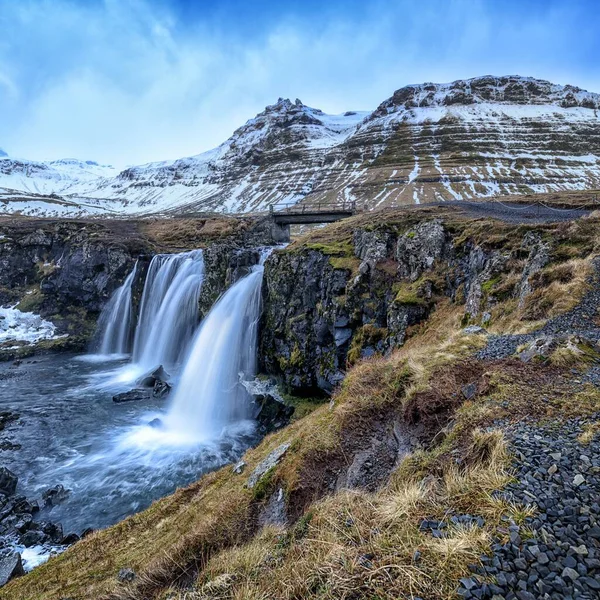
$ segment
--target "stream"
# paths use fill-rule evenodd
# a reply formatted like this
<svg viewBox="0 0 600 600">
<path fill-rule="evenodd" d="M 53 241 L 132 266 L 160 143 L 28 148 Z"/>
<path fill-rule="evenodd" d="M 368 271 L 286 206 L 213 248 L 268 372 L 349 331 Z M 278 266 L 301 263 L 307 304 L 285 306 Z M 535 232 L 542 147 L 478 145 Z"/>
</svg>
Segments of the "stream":
<svg viewBox="0 0 600 600">
<path fill-rule="evenodd" d="M 113 394 L 131 388 L 130 384 L 117 382 L 126 361 L 96 361 L 91 357 L 60 354 L 25 360 L 18 368 L 0 362 L 0 398 L 2 410 L 15 411 L 21 418 L 3 432 L 2 439 L 21 445 L 21 449 L 1 451 L 2 464 L 19 476 L 18 493 L 32 499 L 41 497 L 42 492 L 60 483 L 71 492 L 67 499 L 38 518 L 62 523 L 65 533 L 105 527 L 149 506 L 151 502 L 172 492 L 177 488 L 197 480 L 203 473 L 235 460 L 256 440 L 254 421 L 243 420 L 230 424 L 211 440 L 187 444 L 162 443 L 148 423 L 154 419 L 165 417 L 170 401 L 155 399 L 119 404 L 112 402 Z"/>
</svg>

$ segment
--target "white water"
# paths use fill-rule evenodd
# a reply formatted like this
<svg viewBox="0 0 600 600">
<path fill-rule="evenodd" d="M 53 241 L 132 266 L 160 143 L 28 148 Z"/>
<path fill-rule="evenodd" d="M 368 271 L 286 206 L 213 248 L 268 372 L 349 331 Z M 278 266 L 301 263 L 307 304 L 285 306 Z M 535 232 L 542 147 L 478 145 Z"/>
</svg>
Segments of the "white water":
<svg viewBox="0 0 600 600">
<path fill-rule="evenodd" d="M 152 368 L 162 364 L 167 368 L 177 365 L 185 354 L 189 343 L 198 324 L 198 302 L 204 274 L 204 264 L 202 250 L 196 250 L 186 253 L 170 255 L 155 255 L 150 264 L 142 297 L 133 350 L 133 362 L 142 368 Z"/>
<path fill-rule="evenodd" d="M 257 334 L 261 308 L 261 288 L 264 266 L 254 266 L 251 273 L 233 285 L 213 307 L 204 320 L 194 339 L 187 362 L 165 421 L 166 428 L 178 434 L 182 441 L 209 439 L 218 436 L 226 425 L 249 417 L 250 397 L 246 389 L 240 382 L 240 372 L 244 379 L 253 379 L 256 373 L 256 356 Z"/>
<path fill-rule="evenodd" d="M 101 355 L 122 355 L 131 351 L 132 316 L 133 312 L 132 303 L 132 286 L 136 276 L 138 264 L 136 260 L 134 268 L 125 280 L 122 286 L 114 292 L 109 302 L 101 313 L 98 324 L 98 331 L 102 333 L 98 350 Z"/>
</svg>

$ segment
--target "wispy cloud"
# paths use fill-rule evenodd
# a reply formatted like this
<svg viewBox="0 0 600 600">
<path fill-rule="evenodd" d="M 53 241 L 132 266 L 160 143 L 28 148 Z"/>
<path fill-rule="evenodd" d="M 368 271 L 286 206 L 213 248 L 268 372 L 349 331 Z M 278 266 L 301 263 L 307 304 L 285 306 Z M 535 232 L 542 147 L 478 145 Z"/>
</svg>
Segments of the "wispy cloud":
<svg viewBox="0 0 600 600">
<path fill-rule="evenodd" d="M 304 102 L 333 113 L 351 109 L 371 109 L 403 84 L 428 80 L 443 81 L 489 73 L 523 73 L 600 90 L 600 70 L 592 58 L 598 49 L 594 31 L 597 9 L 588 2 L 486 2 L 482 0 L 424 0 L 417 5 L 409 0 L 366 3 L 332 2 L 325 11 L 316 12 L 309 1 L 304 9 L 263 3 L 251 29 L 233 9 L 215 19 L 208 9 L 183 13 L 175 2 L 140 0 L 21 0 L 17 2 L 0 1 L 0 114 L 0 145 L 13 154 L 37 159 L 75 156 L 123 165 L 195 154 L 222 142 L 234 129 L 279 96 L 300 97 Z"/>
</svg>

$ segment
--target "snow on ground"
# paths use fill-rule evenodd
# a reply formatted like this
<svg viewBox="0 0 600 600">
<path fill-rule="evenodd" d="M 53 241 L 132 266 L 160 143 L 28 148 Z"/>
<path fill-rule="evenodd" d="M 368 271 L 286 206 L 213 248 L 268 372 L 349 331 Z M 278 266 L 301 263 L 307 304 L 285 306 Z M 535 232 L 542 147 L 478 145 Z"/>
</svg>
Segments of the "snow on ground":
<svg viewBox="0 0 600 600">
<path fill-rule="evenodd" d="M 64 336 L 57 336 L 54 324 L 31 312 L 23 312 L 13 307 L 9 308 L 0 308 L 0 344 L 8 342 L 24 342 L 28 344 L 34 344 L 42 340 L 49 339 L 56 339 Z"/>
</svg>

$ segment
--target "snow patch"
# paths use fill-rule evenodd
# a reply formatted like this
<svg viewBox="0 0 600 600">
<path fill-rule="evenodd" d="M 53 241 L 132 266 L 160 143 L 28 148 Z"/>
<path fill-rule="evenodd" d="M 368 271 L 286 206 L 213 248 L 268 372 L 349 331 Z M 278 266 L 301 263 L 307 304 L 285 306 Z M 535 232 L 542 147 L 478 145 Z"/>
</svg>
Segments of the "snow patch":
<svg viewBox="0 0 600 600">
<path fill-rule="evenodd" d="M 0 344 L 8 342 L 24 342 L 28 344 L 34 344 L 42 340 L 66 337 L 66 335 L 60 336 L 56 336 L 56 329 L 54 324 L 31 312 L 23 312 L 13 307 L 9 308 L 0 308 Z"/>
</svg>

